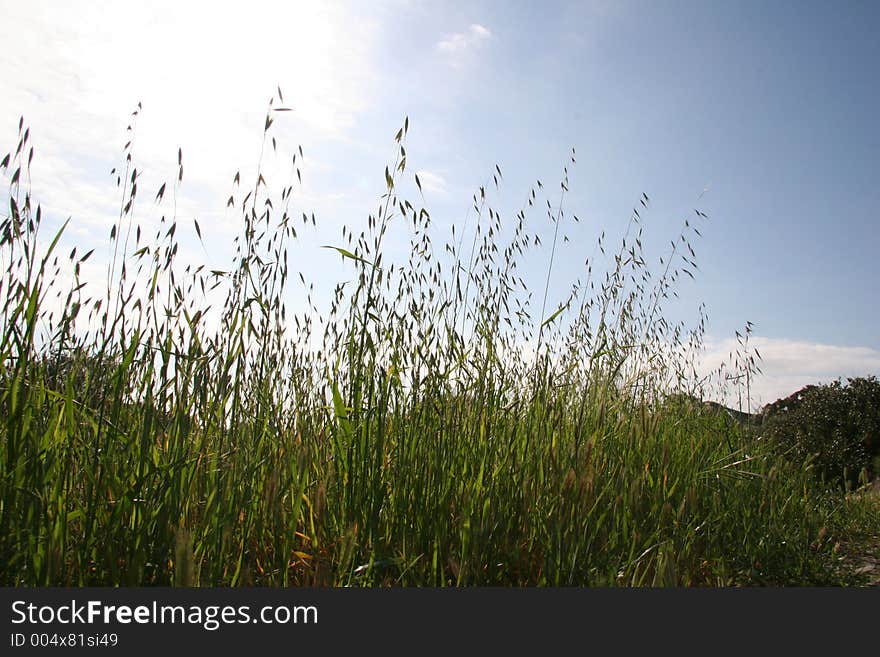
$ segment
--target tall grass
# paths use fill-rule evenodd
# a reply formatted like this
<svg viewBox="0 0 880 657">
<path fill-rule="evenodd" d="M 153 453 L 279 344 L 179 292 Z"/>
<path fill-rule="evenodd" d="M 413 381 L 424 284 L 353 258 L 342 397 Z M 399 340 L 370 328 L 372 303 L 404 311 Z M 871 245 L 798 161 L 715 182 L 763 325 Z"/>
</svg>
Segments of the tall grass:
<svg viewBox="0 0 880 657">
<path fill-rule="evenodd" d="M 696 226 L 688 218 L 654 275 L 642 250 L 642 215 L 650 201 L 643 195 L 615 249 L 602 237 L 564 303 L 547 305 L 560 231 L 578 218 L 565 212 L 569 161 L 554 204 L 540 182 L 530 189 L 520 212 L 504 219 L 489 203 L 491 187 L 502 183 L 499 166 L 473 197 L 473 223 L 435 252 L 431 213 L 397 191 L 407 182 L 407 120 L 397 134 L 380 204 L 363 227 L 344 226 L 340 243 L 327 248 L 328 269 L 341 262 L 354 278 L 321 301 L 303 273 L 304 309 L 287 314 L 288 258 L 309 215 L 293 210 L 294 180 L 274 193 L 261 168 L 249 185 L 236 174 L 229 203 L 243 218 L 232 264 L 224 272 L 177 264 L 181 227 L 173 213 L 148 240 L 138 220 L 139 176 L 129 144 L 119 173 L 120 213 L 111 231 L 107 287 L 97 293 L 79 281 L 80 266 L 91 254 L 58 254 L 59 234 L 40 237 L 41 214 L 28 185 L 33 148 L 23 122 L 16 150 L 2 163 L 9 180 L 9 211 L 0 228 L 2 323 L 0 327 L 0 581 L 6 585 L 700 585 L 834 582 L 828 526 L 835 509 L 813 484 L 808 465 L 793 467 L 718 414 L 693 401 L 699 390 L 694 361 L 705 327 L 703 311 L 694 331 L 664 319 L 664 307 L 682 275 L 694 275 Z M 531 309 L 530 287 L 518 269 L 548 220 L 553 236 L 539 315 Z M 393 262 L 383 248 L 391 230 L 410 237 L 409 257 Z M 174 180 L 154 197 L 166 207 L 183 181 L 183 156 Z M 281 90 L 267 112 L 262 146 L 276 145 L 272 130 Z M 291 161 L 298 180 L 302 149 Z"/>
</svg>

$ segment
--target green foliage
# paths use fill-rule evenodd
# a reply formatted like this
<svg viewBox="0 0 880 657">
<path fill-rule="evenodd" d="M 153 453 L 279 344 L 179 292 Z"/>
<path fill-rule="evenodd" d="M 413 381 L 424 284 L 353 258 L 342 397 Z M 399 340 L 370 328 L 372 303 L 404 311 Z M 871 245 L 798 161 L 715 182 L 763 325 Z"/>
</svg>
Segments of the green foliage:
<svg viewBox="0 0 880 657">
<path fill-rule="evenodd" d="M 827 481 L 851 486 L 863 483 L 878 475 L 878 459 L 880 455 L 880 382 L 874 376 L 865 378 L 850 378 L 845 385 L 838 381 L 823 385 L 809 385 L 787 397 L 767 406 L 763 412 L 763 434 L 796 460 L 812 458 L 817 473 Z"/>
</svg>

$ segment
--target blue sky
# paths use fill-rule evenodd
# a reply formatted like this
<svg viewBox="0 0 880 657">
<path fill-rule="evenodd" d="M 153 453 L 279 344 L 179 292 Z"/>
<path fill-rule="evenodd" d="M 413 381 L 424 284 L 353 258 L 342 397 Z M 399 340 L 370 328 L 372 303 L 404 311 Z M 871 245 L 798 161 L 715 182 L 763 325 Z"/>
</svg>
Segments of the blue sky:
<svg viewBox="0 0 880 657">
<path fill-rule="evenodd" d="M 682 287 L 672 313 L 691 318 L 700 300 L 709 308 L 709 359 L 727 354 L 734 331 L 753 321 L 766 375 L 758 389 L 764 403 L 814 381 L 880 372 L 880 305 L 876 304 L 880 130 L 877 123 L 880 4 L 867 2 L 419 2 L 223 4 L 24 3 L 1 0 L 3 53 L 0 57 L 0 152 L 13 148 L 18 116 L 26 115 L 37 147 L 33 186 L 56 222 L 72 214 L 70 241 L 104 243 L 118 202 L 108 172 L 119 160 L 129 114 L 139 100 L 145 105 L 138 124 L 136 156 L 155 187 L 174 174 L 178 145 L 184 150 L 187 173 L 179 210 L 207 227 L 208 257 L 221 265 L 236 226 L 224 209 L 233 173 L 255 167 L 266 101 L 278 83 L 295 111 L 279 122 L 280 143 L 306 150 L 301 203 L 332 237 L 342 224 L 363 225 L 383 190 L 383 168 L 393 154 L 393 136 L 407 115 L 411 124 L 407 148 L 439 231 L 463 224 L 472 194 L 499 163 L 506 176 L 493 205 L 512 218 L 535 178 L 556 190 L 571 147 L 578 151 L 565 207 L 582 221 L 568 225 L 550 297 L 561 300 L 602 230 L 617 239 L 643 191 L 652 201 L 645 218 L 650 250 L 658 257 L 694 207 L 711 216 L 696 245 L 701 272 Z M 324 234 L 306 242 L 296 257 L 302 267 L 319 273 L 328 254 L 317 247 Z M 546 261 L 536 258 L 536 277 Z"/>
</svg>

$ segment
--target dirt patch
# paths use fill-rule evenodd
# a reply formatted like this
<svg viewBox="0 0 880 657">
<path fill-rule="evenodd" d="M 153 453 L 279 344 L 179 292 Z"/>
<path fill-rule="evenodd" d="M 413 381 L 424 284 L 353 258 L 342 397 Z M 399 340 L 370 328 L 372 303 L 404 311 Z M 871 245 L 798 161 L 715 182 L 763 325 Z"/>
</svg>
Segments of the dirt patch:
<svg viewBox="0 0 880 657">
<path fill-rule="evenodd" d="M 870 488 L 857 494 L 857 503 L 866 505 L 867 511 L 875 520 L 872 527 L 866 532 L 850 541 L 841 544 L 842 562 L 843 568 L 858 579 L 861 585 L 871 587 L 880 587 L 880 480 L 876 480 Z"/>
<path fill-rule="evenodd" d="M 844 557 L 843 564 L 854 576 L 863 581 L 861 585 L 869 587 L 880 587 L 880 553 L 876 548 L 876 543 L 873 552 L 864 552 L 860 554 L 852 554 Z"/>
</svg>

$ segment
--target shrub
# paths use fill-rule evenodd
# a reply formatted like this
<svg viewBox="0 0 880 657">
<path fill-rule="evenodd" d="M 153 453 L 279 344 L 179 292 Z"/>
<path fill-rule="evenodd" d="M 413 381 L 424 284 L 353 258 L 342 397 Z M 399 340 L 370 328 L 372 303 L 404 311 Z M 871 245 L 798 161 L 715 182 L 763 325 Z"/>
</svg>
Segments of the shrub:
<svg viewBox="0 0 880 657">
<path fill-rule="evenodd" d="M 839 381 L 824 385 L 808 385 L 790 396 L 767 406 L 763 412 L 763 434 L 781 446 L 793 457 L 799 459 L 814 457 L 816 470 L 825 480 L 847 485 L 853 485 L 877 475 L 880 451 L 880 381 L 872 376 L 865 378 L 849 378 L 845 386 Z"/>
</svg>

